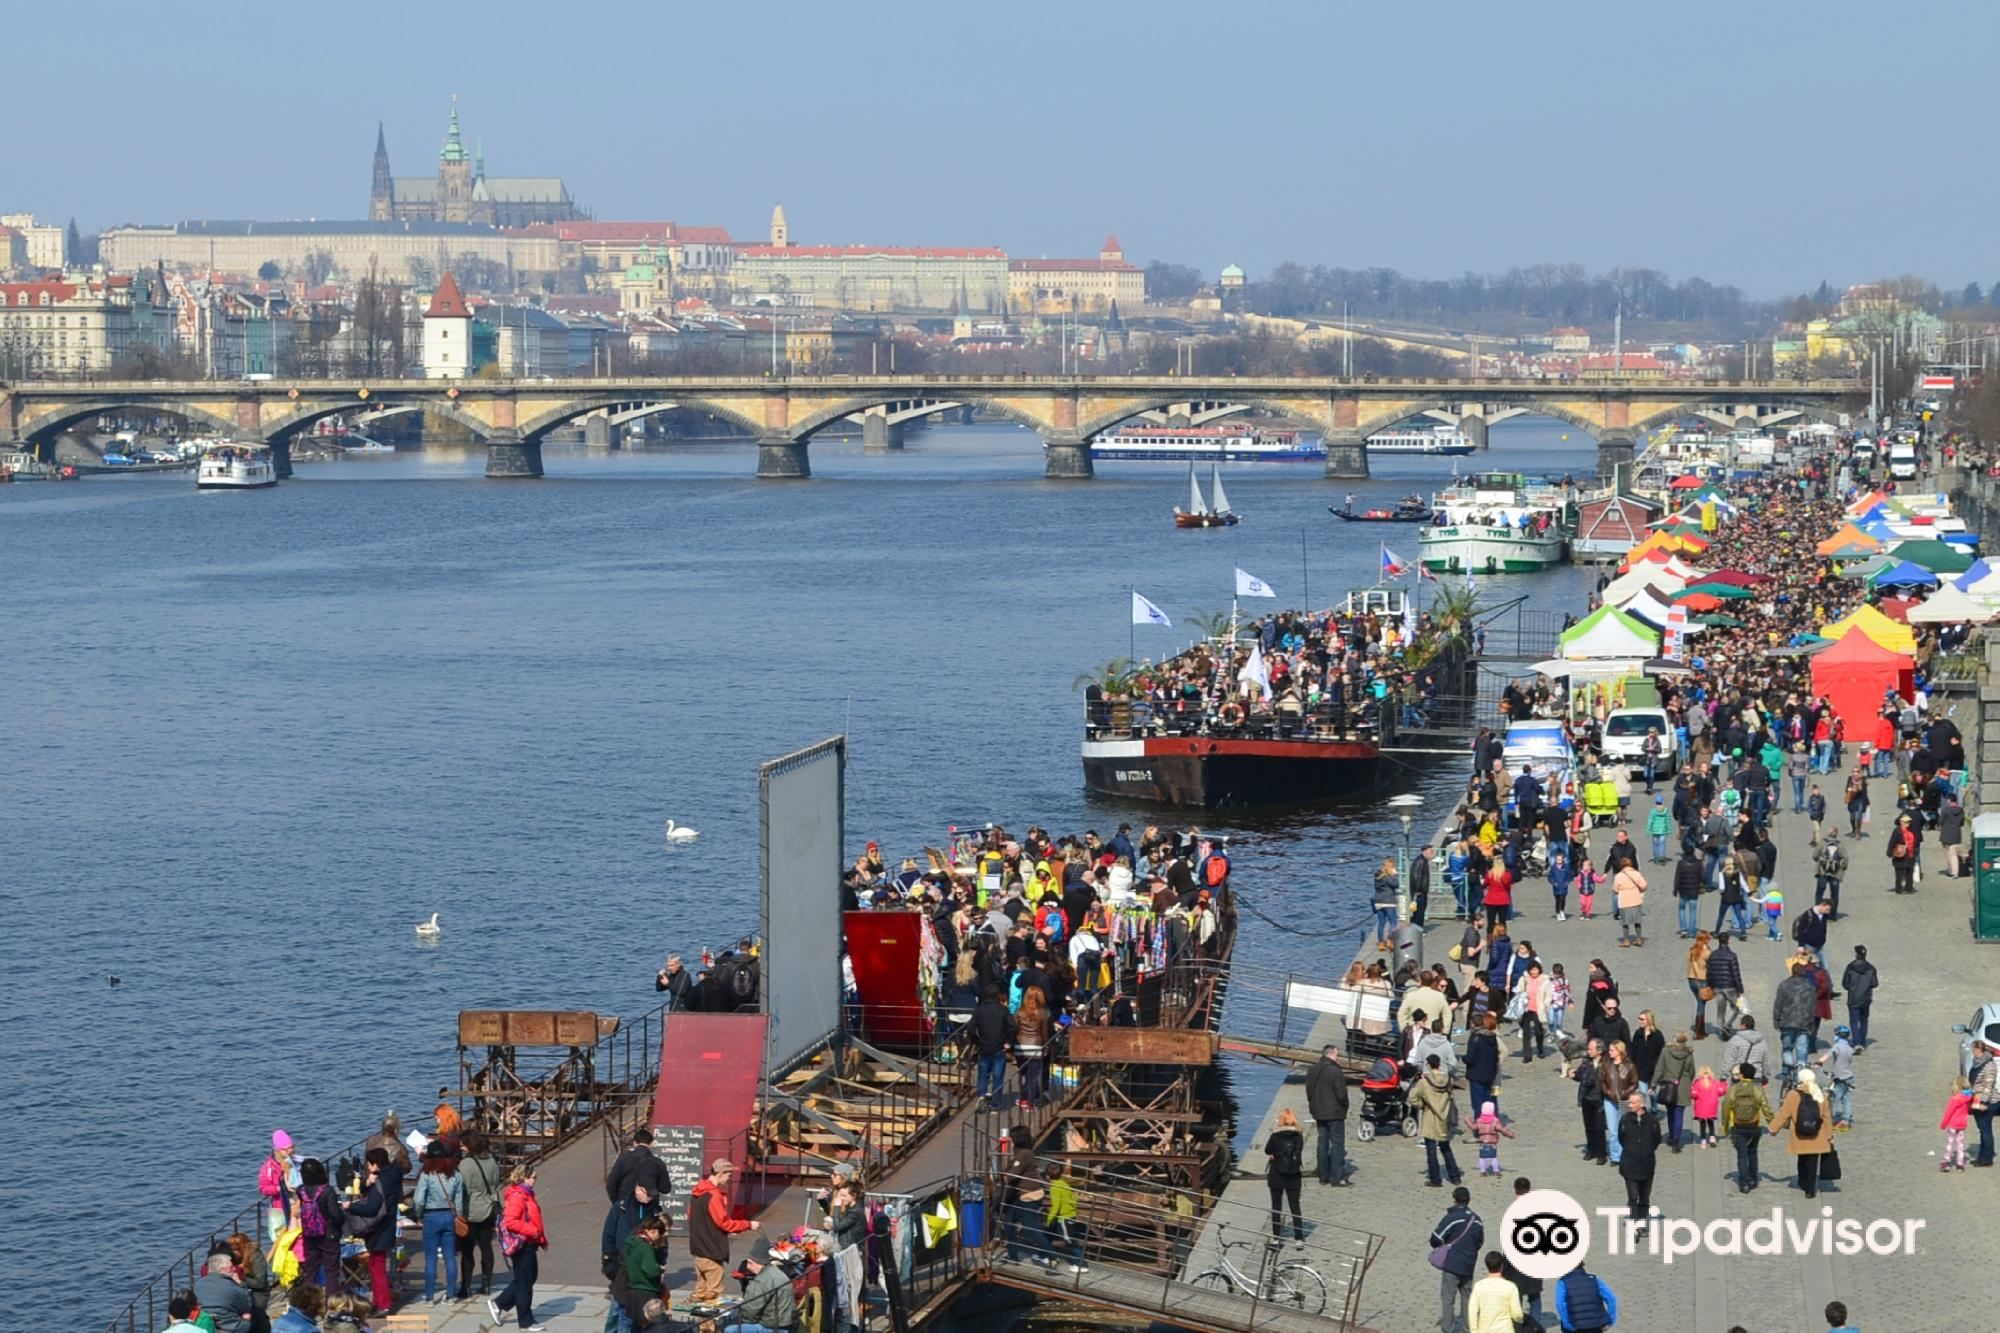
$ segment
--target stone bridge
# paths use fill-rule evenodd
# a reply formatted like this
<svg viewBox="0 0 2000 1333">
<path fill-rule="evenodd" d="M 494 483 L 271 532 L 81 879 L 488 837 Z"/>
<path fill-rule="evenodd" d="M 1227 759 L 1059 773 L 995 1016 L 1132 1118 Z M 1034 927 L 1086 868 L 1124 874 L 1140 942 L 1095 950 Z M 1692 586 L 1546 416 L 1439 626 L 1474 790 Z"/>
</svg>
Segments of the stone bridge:
<svg viewBox="0 0 2000 1333">
<path fill-rule="evenodd" d="M 758 477 L 809 477 L 808 447 L 815 433 L 837 422 L 859 419 L 869 444 L 892 445 L 899 423 L 948 408 L 973 407 L 1022 424 L 1043 437 L 1048 478 L 1091 477 L 1090 439 L 1131 419 L 1185 414 L 1195 404 L 1205 420 L 1243 409 L 1259 409 L 1321 434 L 1327 445 L 1329 478 L 1366 477 L 1366 437 L 1402 421 L 1424 415 L 1459 421 L 1483 441 L 1486 422 L 1525 411 L 1555 418 L 1597 438 L 1601 473 L 1630 458 L 1641 433 L 1690 414 L 1754 425 L 1794 413 L 1833 418 L 1866 394 L 1854 381 L 1408 379 L 1204 376 L 891 375 L 417 380 L 320 380 L 237 382 L 107 381 L 0 383 L 0 444 L 46 450 L 57 435 L 106 412 L 135 411 L 178 415 L 196 431 L 269 443 L 287 475 L 291 438 L 326 417 L 412 407 L 462 425 L 488 445 L 488 477 L 542 476 L 541 444 L 552 431 L 583 417 L 624 418 L 673 407 L 708 413 L 758 439 Z"/>
</svg>

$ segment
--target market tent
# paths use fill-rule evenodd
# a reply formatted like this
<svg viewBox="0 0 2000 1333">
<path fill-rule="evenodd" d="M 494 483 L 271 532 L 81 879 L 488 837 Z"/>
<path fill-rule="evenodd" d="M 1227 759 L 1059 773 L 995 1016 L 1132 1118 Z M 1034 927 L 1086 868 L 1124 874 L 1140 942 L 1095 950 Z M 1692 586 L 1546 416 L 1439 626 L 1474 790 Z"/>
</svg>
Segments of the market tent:
<svg viewBox="0 0 2000 1333">
<path fill-rule="evenodd" d="M 1929 570 L 1906 559 L 1880 571 L 1870 579 L 1871 587 L 1936 587 L 1940 581 L 1937 575 Z"/>
<path fill-rule="evenodd" d="M 1880 550 L 1880 543 L 1850 522 L 1845 524 L 1830 537 L 1817 545 L 1817 554 L 1824 556 L 1851 554 L 1857 550 L 1871 552 Z"/>
<path fill-rule="evenodd" d="M 1675 603 L 1693 612 L 1714 612 L 1724 604 L 1721 599 L 1711 594 L 1696 592 L 1694 593 L 1685 593 L 1675 598 Z"/>
<path fill-rule="evenodd" d="M 1846 513 L 1851 516 L 1866 513 L 1891 498 L 1884 492 L 1878 490 L 1859 498 L 1847 506 Z"/>
<path fill-rule="evenodd" d="M 1848 579 L 1866 579 L 1883 570 L 1893 567 L 1896 562 L 1885 555 L 1875 554 L 1843 564 L 1837 571 L 1837 577 Z"/>
<path fill-rule="evenodd" d="M 1710 627 L 1733 628 L 1742 628 L 1746 622 L 1736 617 L 1726 614 L 1710 613 L 1696 616 L 1695 621 L 1700 625 Z"/>
<path fill-rule="evenodd" d="M 1898 624 L 1885 616 L 1874 607 L 1864 604 L 1846 616 L 1823 627 L 1819 632 L 1826 638 L 1838 640 L 1851 637 L 1851 631 L 1857 631 L 1877 644 L 1892 651 L 1907 654 L 1915 651 L 1915 638 L 1908 626 Z"/>
<path fill-rule="evenodd" d="M 1694 474 L 1685 474 L 1668 483 L 1671 490 L 1692 490 L 1703 486 L 1703 479 Z"/>
<path fill-rule="evenodd" d="M 1836 716 L 1846 721 L 1850 735 L 1862 735 L 1861 726 L 1879 711 L 1886 691 L 1892 689 L 1906 699 L 1914 697 L 1914 661 L 1909 655 L 1886 648 L 1864 633 L 1848 634 L 1835 645 L 1812 658 L 1812 692 L 1828 699 Z"/>
<path fill-rule="evenodd" d="M 1997 613 L 1955 585 L 1947 585 L 1910 612 L 1908 618 L 1911 623 L 1921 624 L 1942 623 L 1984 623 L 1993 619 Z"/>
<path fill-rule="evenodd" d="M 1650 590 L 1659 595 L 1662 601 L 1669 600 L 1685 586 L 1687 580 L 1673 575 L 1660 566 L 1647 564 L 1621 575 L 1606 586 L 1599 595 L 1599 600 L 1607 604 L 1621 606 L 1634 595 Z"/>
<path fill-rule="evenodd" d="M 1646 587 L 1622 602 L 1610 603 L 1626 614 L 1639 619 L 1652 629 L 1662 629 L 1666 626 L 1672 596 Z"/>
<path fill-rule="evenodd" d="M 1704 593 L 1726 601 L 1750 599 L 1754 594 L 1751 589 L 1727 583 L 1704 582 L 1687 587 L 1685 593 Z"/>
<path fill-rule="evenodd" d="M 1898 623 L 1908 624 L 1911 612 L 1922 603 L 1914 592 L 1908 592 L 1884 598 L 1876 604 L 1877 609 L 1885 616 Z"/>
<path fill-rule="evenodd" d="M 1748 588 L 1774 581 L 1771 575 L 1755 573 L 1739 569 L 1728 568 L 1709 572 L 1699 582 L 1720 584 Z"/>
<path fill-rule="evenodd" d="M 1973 586 L 1993 573 L 1993 568 L 1986 558 L 1980 557 L 1964 572 L 1949 581 L 1960 590 L 1970 591 Z"/>
<path fill-rule="evenodd" d="M 1560 636 L 1560 656 L 1567 660 L 1609 658 L 1650 658 L 1658 656 L 1662 636 L 1613 606 L 1604 605 Z"/>
<path fill-rule="evenodd" d="M 1974 558 L 1953 544 L 1931 539 L 1904 540 L 1886 552 L 1892 559 L 1913 563 L 1938 574 L 1957 574 L 1968 570 Z"/>
</svg>

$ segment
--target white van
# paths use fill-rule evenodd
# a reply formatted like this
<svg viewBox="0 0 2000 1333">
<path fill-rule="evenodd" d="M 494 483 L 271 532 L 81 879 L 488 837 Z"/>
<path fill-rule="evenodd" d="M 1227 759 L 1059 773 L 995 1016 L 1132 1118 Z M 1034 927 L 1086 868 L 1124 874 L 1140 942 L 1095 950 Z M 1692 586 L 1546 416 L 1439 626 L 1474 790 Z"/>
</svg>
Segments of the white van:
<svg viewBox="0 0 2000 1333">
<path fill-rule="evenodd" d="M 1602 735 L 1602 754 L 1606 760 L 1625 764 L 1635 777 L 1644 773 L 1644 743 L 1649 730 L 1657 732 L 1660 738 L 1660 754 L 1656 769 L 1656 778 L 1669 777 L 1677 772 L 1679 755 L 1676 731 L 1668 714 L 1663 708 L 1654 706 L 1614 709 L 1606 718 Z"/>
<path fill-rule="evenodd" d="M 1891 477 L 1897 480 L 1913 480 L 1918 476 L 1919 466 L 1915 449 L 1907 444 L 1898 444 L 1891 447 L 1888 454 L 1888 470 Z"/>
</svg>

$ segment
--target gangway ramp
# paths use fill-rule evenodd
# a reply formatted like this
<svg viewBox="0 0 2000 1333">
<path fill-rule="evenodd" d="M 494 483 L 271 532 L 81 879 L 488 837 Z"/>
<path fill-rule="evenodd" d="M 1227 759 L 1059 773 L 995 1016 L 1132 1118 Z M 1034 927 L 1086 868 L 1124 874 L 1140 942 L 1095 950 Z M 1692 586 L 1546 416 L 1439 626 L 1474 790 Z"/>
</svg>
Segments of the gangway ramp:
<svg viewBox="0 0 2000 1333">
<path fill-rule="evenodd" d="M 1367 1333 L 1341 1313 L 1347 1308 L 1342 1292 L 1330 1291 L 1326 1314 L 1308 1314 L 1291 1304 L 1262 1298 L 1251 1293 L 1211 1289 L 1092 1261 L 1087 1272 L 1074 1275 L 1060 1258 L 1053 1270 L 1029 1261 L 1011 1262 L 1002 1257 L 985 1273 L 985 1281 L 1053 1300 L 1067 1301 L 1201 1333 Z"/>
</svg>

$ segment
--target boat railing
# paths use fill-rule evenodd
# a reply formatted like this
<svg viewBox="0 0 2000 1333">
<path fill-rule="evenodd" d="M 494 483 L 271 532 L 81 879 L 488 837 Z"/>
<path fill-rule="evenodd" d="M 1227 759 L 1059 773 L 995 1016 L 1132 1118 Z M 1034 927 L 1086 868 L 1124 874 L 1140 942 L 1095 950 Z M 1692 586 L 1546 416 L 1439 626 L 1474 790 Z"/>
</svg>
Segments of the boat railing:
<svg viewBox="0 0 2000 1333">
<path fill-rule="evenodd" d="M 1371 696 L 1355 704 L 1334 705 L 1326 702 L 1298 709 L 1252 709 L 1232 700 L 1238 712 L 1230 712 L 1227 705 L 1210 707 L 1205 699 L 1193 707 L 1138 700 L 1093 700 L 1086 703 L 1086 736 L 1092 740 L 1141 739 L 1152 737 L 1218 737 L 1241 739 L 1324 741 L 1356 741 L 1376 738 L 1379 704 Z"/>
</svg>

